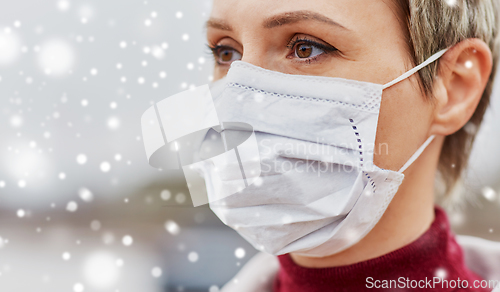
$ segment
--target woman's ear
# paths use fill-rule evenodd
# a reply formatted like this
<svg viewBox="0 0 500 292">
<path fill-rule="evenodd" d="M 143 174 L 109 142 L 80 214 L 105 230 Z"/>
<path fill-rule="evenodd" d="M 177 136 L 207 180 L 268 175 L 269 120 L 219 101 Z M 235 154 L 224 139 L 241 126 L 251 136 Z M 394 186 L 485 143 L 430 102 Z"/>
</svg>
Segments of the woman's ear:
<svg viewBox="0 0 500 292">
<path fill-rule="evenodd" d="M 430 134 L 441 135 L 445 136 L 453 134 L 464 126 L 472 116 L 481 98 L 492 69 L 492 54 L 486 43 L 479 39 L 474 38 L 464 40 L 451 48 L 441 57 L 438 72 L 438 76 L 435 80 L 433 87 L 433 91 L 435 100 L 434 119 L 430 129 Z"/>
</svg>

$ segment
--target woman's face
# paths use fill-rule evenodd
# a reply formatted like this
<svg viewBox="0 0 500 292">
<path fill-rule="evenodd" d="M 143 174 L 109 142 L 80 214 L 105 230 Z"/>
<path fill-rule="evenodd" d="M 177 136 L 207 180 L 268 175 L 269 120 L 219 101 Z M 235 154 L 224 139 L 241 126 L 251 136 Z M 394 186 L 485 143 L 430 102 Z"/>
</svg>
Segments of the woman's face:
<svg viewBox="0 0 500 292">
<path fill-rule="evenodd" d="M 213 9 L 207 25 L 207 37 L 209 46 L 214 50 L 215 60 L 214 78 L 219 79 L 225 76 L 232 61 L 241 60 L 266 69 L 291 74 L 339 77 L 381 84 L 391 81 L 412 67 L 406 39 L 402 25 L 399 21 L 396 7 L 391 0 L 316 0 L 312 1 L 286 0 L 214 0 Z M 377 131 L 374 161 L 377 166 L 388 169 L 398 170 L 430 134 L 429 129 L 432 122 L 433 112 L 432 104 L 427 100 L 419 88 L 416 75 L 383 91 L 381 107 Z"/>
</svg>

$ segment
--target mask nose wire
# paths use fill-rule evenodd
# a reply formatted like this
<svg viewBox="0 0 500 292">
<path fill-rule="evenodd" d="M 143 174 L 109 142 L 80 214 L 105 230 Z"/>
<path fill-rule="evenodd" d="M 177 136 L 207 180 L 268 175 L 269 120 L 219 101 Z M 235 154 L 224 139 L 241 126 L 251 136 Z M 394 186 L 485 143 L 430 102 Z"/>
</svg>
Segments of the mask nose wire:
<svg viewBox="0 0 500 292">
<path fill-rule="evenodd" d="M 385 89 L 391 86 L 404 80 L 417 72 L 428 65 L 432 63 L 441 57 L 448 49 L 449 48 L 446 48 L 434 54 L 422 63 L 408 71 L 392 81 L 383 85 L 383 89 Z"/>
</svg>

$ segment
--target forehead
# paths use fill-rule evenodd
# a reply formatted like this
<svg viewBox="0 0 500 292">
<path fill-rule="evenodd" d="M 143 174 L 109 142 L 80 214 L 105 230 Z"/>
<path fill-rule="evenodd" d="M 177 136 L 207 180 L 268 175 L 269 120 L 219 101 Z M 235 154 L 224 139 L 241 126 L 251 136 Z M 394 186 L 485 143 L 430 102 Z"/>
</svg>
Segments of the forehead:
<svg viewBox="0 0 500 292">
<path fill-rule="evenodd" d="M 250 28 L 254 25 L 261 24 L 275 16 L 297 11 L 307 11 L 324 16 L 354 31 L 370 33 L 391 30 L 395 25 L 398 29 L 398 20 L 393 1 L 387 0 L 275 0 L 214 0 L 211 15 L 211 19 L 223 20 L 232 27 L 243 27 Z"/>
</svg>

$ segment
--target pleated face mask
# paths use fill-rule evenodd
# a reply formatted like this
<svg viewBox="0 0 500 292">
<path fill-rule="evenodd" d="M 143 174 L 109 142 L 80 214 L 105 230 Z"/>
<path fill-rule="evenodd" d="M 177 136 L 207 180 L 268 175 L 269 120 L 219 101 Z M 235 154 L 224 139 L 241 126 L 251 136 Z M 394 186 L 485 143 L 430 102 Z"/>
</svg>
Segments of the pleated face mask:
<svg viewBox="0 0 500 292">
<path fill-rule="evenodd" d="M 225 125 L 217 130 L 223 135 L 217 136 L 224 141 L 224 135 L 237 136 L 241 129 L 231 125 L 246 124 L 252 126 L 258 146 L 261 175 L 233 194 L 218 198 L 218 192 L 244 180 L 241 175 L 236 175 L 240 170 L 229 163 L 204 163 L 199 169 L 205 179 L 211 209 L 227 225 L 234 229 L 257 249 L 275 255 L 279 255 L 292 252 L 306 256 L 321 257 L 341 252 L 361 240 L 377 223 L 385 211 L 403 180 L 403 172 L 421 153 L 434 137 L 430 137 L 398 172 L 377 167 L 373 162 L 377 125 L 383 90 L 405 79 L 442 56 L 446 50 L 437 53 L 423 63 L 386 85 L 336 78 L 312 76 L 290 75 L 268 70 L 240 61 L 233 62 L 227 76 L 215 85 L 220 88 L 213 98 L 219 120 Z M 208 134 L 201 145 L 200 153 L 215 146 L 214 133 Z M 240 155 L 239 159 L 244 160 L 245 155 Z"/>
</svg>

